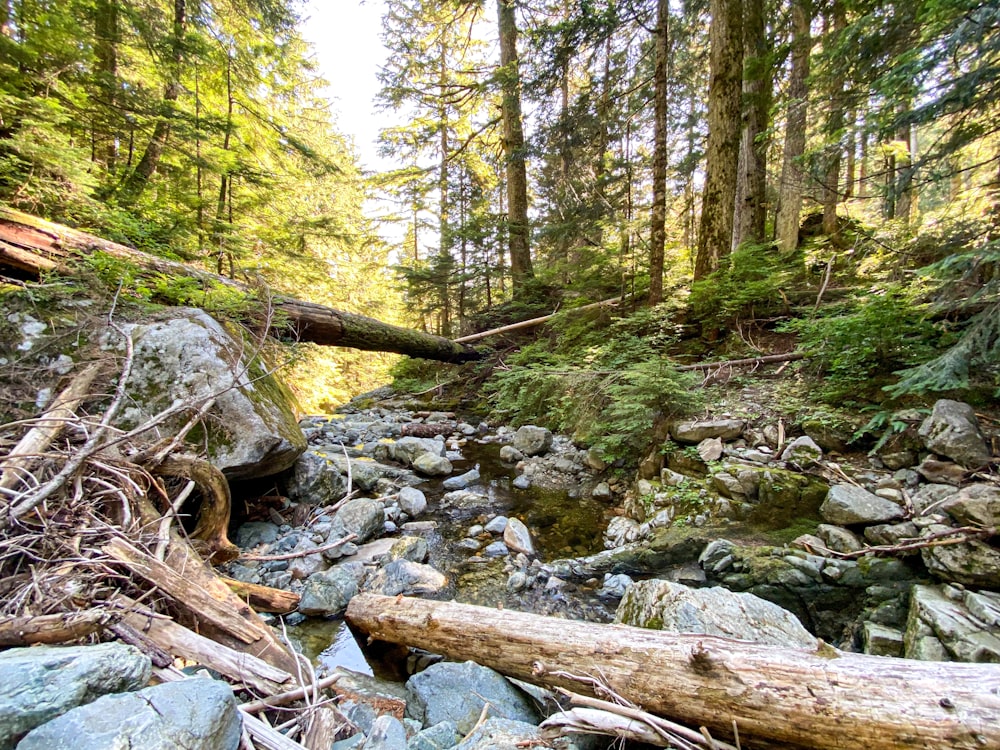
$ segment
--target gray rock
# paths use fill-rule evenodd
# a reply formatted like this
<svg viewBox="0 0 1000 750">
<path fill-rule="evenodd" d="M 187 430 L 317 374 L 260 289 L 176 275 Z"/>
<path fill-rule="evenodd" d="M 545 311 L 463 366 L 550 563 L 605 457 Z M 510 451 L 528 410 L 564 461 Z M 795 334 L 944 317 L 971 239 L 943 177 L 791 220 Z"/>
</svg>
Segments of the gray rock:
<svg viewBox="0 0 1000 750">
<path fill-rule="evenodd" d="M 279 538 L 280 532 L 278 525 L 268 522 L 248 522 L 241 525 L 237 531 L 234 542 L 243 549 L 251 549 L 263 544 L 272 544 Z"/>
<path fill-rule="evenodd" d="M 951 581 L 973 586 L 992 588 L 1000 588 L 1000 550 L 980 540 L 972 540 L 964 543 L 926 547 L 921 549 L 922 560 L 932 574 L 945 581 Z M 921 535 L 925 537 L 948 530 L 948 526 L 933 524 L 924 528 Z"/>
<path fill-rule="evenodd" d="M 626 592 L 616 612 L 615 622 L 630 625 L 681 633 L 700 633 L 770 645 L 776 645 L 799 648 L 817 648 L 818 642 L 800 623 L 794 615 L 778 606 L 749 593 L 735 593 L 720 587 L 693 589 L 683 585 L 654 579 L 634 583 Z"/>
<path fill-rule="evenodd" d="M 28 731 L 78 706 L 89 703 L 106 694 L 135 690 L 145 686 L 151 677 L 151 660 L 134 647 L 118 643 L 104 643 L 88 646 L 13 648 L 0 653 L 0 750 L 9 750 Z"/>
<path fill-rule="evenodd" d="M 904 649 L 904 634 L 900 630 L 869 621 L 865 621 L 862 629 L 863 649 L 864 653 L 877 656 L 902 657 Z"/>
<path fill-rule="evenodd" d="M 540 730 L 533 723 L 490 717 L 478 729 L 456 746 L 455 750 L 510 750 L 514 748 L 535 746 L 541 739 Z"/>
<path fill-rule="evenodd" d="M 419 732 L 410 739 L 406 750 L 450 750 L 462 739 L 454 722 L 450 721 L 442 721 Z"/>
<path fill-rule="evenodd" d="M 839 484 L 831 487 L 820 509 L 821 516 L 830 523 L 838 525 L 867 524 L 883 523 L 901 518 L 905 515 L 902 507 L 888 500 L 879 497 L 857 486 L 846 484 Z"/>
<path fill-rule="evenodd" d="M 986 591 L 974 592 L 966 590 L 963 594 L 963 601 L 970 614 L 991 629 L 1000 628 L 1000 594 Z"/>
<path fill-rule="evenodd" d="M 480 480 L 480 474 L 478 467 L 474 469 L 457 476 L 449 478 L 443 481 L 442 486 L 447 491 L 464 489 Z"/>
<path fill-rule="evenodd" d="M 291 500 L 314 505 L 326 505 L 341 499 L 347 492 L 346 480 L 341 474 L 337 465 L 324 450 L 306 450 L 295 462 L 292 473 L 288 480 L 286 492 Z"/>
<path fill-rule="evenodd" d="M 382 531 L 384 519 L 384 505 L 378 500 L 367 498 L 358 498 L 348 501 L 337 511 L 334 517 L 334 525 L 343 528 L 343 534 L 338 534 L 336 538 L 349 534 L 356 534 L 358 538 L 357 543 L 363 543 Z"/>
<path fill-rule="evenodd" d="M 353 489 L 359 489 L 365 492 L 371 492 L 377 489 L 380 480 L 388 480 L 401 483 L 414 480 L 412 473 L 407 470 L 381 463 L 367 457 L 348 458 L 343 453 L 343 449 L 339 446 L 325 446 L 318 449 L 325 453 L 340 473 L 346 477 L 349 470 Z"/>
<path fill-rule="evenodd" d="M 306 580 L 297 610 L 304 615 L 313 616 L 338 616 L 344 613 L 351 598 L 358 592 L 358 588 L 365 575 L 365 569 L 363 563 L 341 563 L 328 570 L 315 573 Z"/>
<path fill-rule="evenodd" d="M 509 549 L 529 555 L 534 555 L 534 548 L 530 532 L 524 523 L 515 517 L 509 519 L 503 533 L 503 541 Z"/>
<path fill-rule="evenodd" d="M 809 436 L 803 436 L 795 439 L 789 443 L 781 453 L 780 460 L 792 463 L 802 467 L 808 466 L 822 458 L 823 452 L 821 448 Z"/>
<path fill-rule="evenodd" d="M 483 551 L 483 555 L 488 558 L 504 557 L 509 555 L 509 548 L 501 541 L 497 541 L 488 545 Z"/>
<path fill-rule="evenodd" d="M 299 580 L 307 578 L 316 573 L 327 569 L 329 564 L 321 552 L 299 556 L 289 561 L 288 570 L 295 579 Z M 296 552 L 302 552 L 307 550 L 318 549 L 319 545 L 308 538 L 302 537 L 291 551 Z M 336 553 L 340 553 L 344 550 L 339 548 Z"/>
<path fill-rule="evenodd" d="M 431 438 L 421 438 L 410 436 L 406 436 L 389 445 L 389 453 L 393 459 L 408 466 L 412 466 L 414 461 L 423 454 L 427 453 L 443 457 L 447 451 L 444 441 Z"/>
<path fill-rule="evenodd" d="M 837 552 L 846 553 L 854 552 L 860 550 L 863 546 L 856 534 L 840 526 L 825 524 L 818 524 L 816 534 L 825 542 L 825 546 L 829 549 Z"/>
<path fill-rule="evenodd" d="M 505 445 L 500 448 L 499 456 L 502 461 L 509 463 L 516 463 L 524 458 L 524 454 L 512 445 Z"/>
<path fill-rule="evenodd" d="M 703 461 L 710 462 L 719 460 L 723 454 L 723 443 L 721 439 L 712 437 L 714 438 L 707 438 L 698 443 L 697 448 L 698 454 Z"/>
<path fill-rule="evenodd" d="M 375 720 L 364 745 L 365 750 L 407 750 L 407 741 L 406 730 L 402 722 L 391 715 L 383 714 Z"/>
<path fill-rule="evenodd" d="M 917 526 L 911 522 L 903 522 L 895 524 L 882 524 L 866 527 L 864 533 L 866 540 L 875 545 L 894 545 L 905 539 L 916 539 L 921 535 Z"/>
<path fill-rule="evenodd" d="M 453 467 L 450 461 L 445 457 L 436 455 L 429 453 L 424 453 L 416 457 L 412 464 L 413 468 L 418 472 L 427 476 L 446 476 L 453 471 Z"/>
<path fill-rule="evenodd" d="M 695 445 L 708 438 L 716 438 L 726 441 L 734 440 L 740 437 L 746 425 L 745 421 L 736 419 L 718 419 L 716 420 L 688 421 L 673 424 L 670 429 L 671 434 L 677 442 Z"/>
<path fill-rule="evenodd" d="M 907 640 L 912 641 L 922 630 L 921 626 L 927 626 L 944 646 L 953 660 L 970 662 L 1000 662 L 1000 636 L 991 625 L 980 620 L 973 615 L 963 601 L 956 601 L 946 597 L 939 586 L 915 585 L 911 591 L 909 616 L 907 622 Z"/>
<path fill-rule="evenodd" d="M 364 587 L 365 591 L 390 596 L 403 595 L 421 595 L 437 593 L 447 586 L 447 578 L 431 566 L 402 559 L 396 559 L 386 564 L 370 576 Z"/>
<path fill-rule="evenodd" d="M 428 727 L 443 721 L 453 721 L 461 733 L 468 733 L 476 723 L 485 703 L 489 703 L 491 716 L 537 724 L 538 716 L 529 698 L 501 675 L 470 661 L 462 663 L 440 662 L 411 677 L 406 684 L 410 699 L 407 708 L 408 713 Z"/>
<path fill-rule="evenodd" d="M 935 402 L 931 415 L 926 418 L 920 427 L 919 434 L 928 450 L 948 457 L 967 468 L 978 468 L 989 461 L 990 455 L 973 408 L 966 403 L 944 399 Z"/>
<path fill-rule="evenodd" d="M 239 745 L 242 722 L 232 690 L 225 682 L 203 678 L 195 678 L 153 686 L 136 692 L 104 696 L 87 705 L 78 707 L 31 731 L 18 745 L 19 750 L 120 750 L 124 748 L 141 748 L 145 750 L 235 750 Z"/>
<path fill-rule="evenodd" d="M 425 538 L 417 536 L 404 536 L 395 540 L 386 554 L 386 561 L 399 560 L 406 560 L 418 563 L 422 563 L 427 559 L 429 551 L 428 543 Z"/>
<path fill-rule="evenodd" d="M 509 520 L 506 516 L 498 515 L 488 522 L 483 529 L 485 531 L 495 535 L 502 535 L 507 527 Z M 475 536 L 471 532 L 469 536 Z"/>
<path fill-rule="evenodd" d="M 596 500 L 603 501 L 611 499 L 611 492 L 609 484 L 606 482 L 600 482 L 595 485 L 591 493 L 591 497 Z"/>
<path fill-rule="evenodd" d="M 122 410 L 117 426 L 131 428 L 146 421 L 163 409 L 178 401 L 196 402 L 215 396 L 215 403 L 203 421 L 204 431 L 196 442 L 196 450 L 206 449 L 210 462 L 232 479 L 245 479 L 275 474 L 289 467 L 306 447 L 305 437 L 295 418 L 292 396 L 285 386 L 256 362 L 247 362 L 243 343 L 204 311 L 190 308 L 172 308 L 173 319 L 129 326 L 134 345 L 134 358 L 126 388 L 129 406 Z M 189 417 L 180 413 L 175 419 L 160 426 L 165 434 L 174 434 Z"/>
<path fill-rule="evenodd" d="M 911 495 L 911 501 L 917 514 L 922 514 L 939 509 L 943 501 L 958 491 L 955 486 L 948 484 L 932 484 L 921 485 Z"/>
<path fill-rule="evenodd" d="M 735 544 L 725 539 L 719 539 L 711 542 L 707 545 L 698 557 L 698 562 L 707 573 L 719 573 L 730 567 L 734 559 Z"/>
<path fill-rule="evenodd" d="M 529 489 L 531 485 L 531 481 L 529 477 L 525 474 L 521 474 L 513 480 L 512 484 L 514 488 L 518 489 L 523 490 Z"/>
<path fill-rule="evenodd" d="M 513 441 L 513 447 L 526 456 L 532 456 L 546 453 L 553 444 L 553 436 L 551 431 L 545 428 L 532 425 L 524 425 L 516 431 Z"/>
<path fill-rule="evenodd" d="M 602 586 L 596 592 L 599 597 L 610 599 L 621 599 L 624 595 L 628 587 L 633 584 L 633 579 L 629 576 L 625 574 L 605 574 Z"/>
<path fill-rule="evenodd" d="M 1000 526 L 1000 487 L 984 484 L 975 484 L 963 488 L 957 493 L 948 497 L 939 507 L 940 511 L 945 512 L 962 525 L 976 525 L 987 528 Z"/>
<path fill-rule="evenodd" d="M 719 472 L 711 477 L 712 487 L 722 496 L 731 499 L 737 499 L 742 500 L 747 497 L 747 493 L 743 485 L 738 478 L 727 472 Z"/>
<path fill-rule="evenodd" d="M 398 493 L 398 502 L 402 511 L 412 518 L 421 514 L 426 510 L 427 504 L 426 498 L 423 492 L 413 487 L 401 487 Z"/>
<path fill-rule="evenodd" d="M 440 506 L 446 508 L 455 508 L 463 510 L 471 510 L 480 508 L 489 505 L 489 500 L 487 496 L 478 492 L 463 490 L 458 490 L 446 493 L 440 498 Z"/>
</svg>

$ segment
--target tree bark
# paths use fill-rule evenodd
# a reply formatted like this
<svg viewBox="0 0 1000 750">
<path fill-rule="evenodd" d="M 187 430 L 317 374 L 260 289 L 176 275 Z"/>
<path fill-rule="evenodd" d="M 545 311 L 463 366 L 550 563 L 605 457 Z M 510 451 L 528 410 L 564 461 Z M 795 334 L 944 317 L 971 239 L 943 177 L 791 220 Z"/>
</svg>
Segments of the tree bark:
<svg viewBox="0 0 1000 750">
<path fill-rule="evenodd" d="M 826 135 L 828 142 L 823 155 L 825 172 L 822 194 L 823 213 L 822 230 L 825 235 L 836 238 L 838 231 L 837 207 L 842 193 L 839 182 L 843 148 L 841 144 L 841 140 L 845 117 L 844 106 L 844 76 L 836 66 L 828 80 L 828 104 L 826 126 Z M 834 39 L 846 28 L 846 15 L 843 3 L 839 0 L 834 0 L 826 18 L 826 39 Z"/>
<path fill-rule="evenodd" d="M 268 333 L 276 338 L 373 351 L 393 352 L 426 359 L 457 363 L 482 359 L 484 352 L 444 338 L 388 324 L 374 319 L 286 296 L 275 296 L 270 302 L 286 323 L 280 326 L 272 320 Z M 102 252 L 138 265 L 145 269 L 173 276 L 188 276 L 208 284 L 221 284 L 243 293 L 252 293 L 250 287 L 227 278 L 158 257 L 73 229 L 12 210 L 0 207 L 0 265 L 37 279 L 42 272 L 65 267 L 75 256 Z"/>
<path fill-rule="evenodd" d="M 817 651 L 766 646 L 704 635 L 680 634 L 615 625 L 602 625 L 454 603 L 364 594 L 352 598 L 346 617 L 350 623 L 376 639 L 419 647 L 459 660 L 470 659 L 512 677 L 584 692 L 596 677 L 624 698 L 655 714 L 709 728 L 714 736 L 732 738 L 732 721 L 737 723 L 741 739 L 828 750 L 902 750 L 932 747 L 973 748 L 1000 746 L 1000 698 L 994 692 L 1000 678 L 999 665 L 921 662 L 839 652 L 823 643 Z"/>
<path fill-rule="evenodd" d="M 521 107 L 521 91 L 517 42 L 517 28 L 513 0 L 497 0 L 501 63 L 500 78 L 502 94 L 501 109 L 508 203 L 508 233 L 512 288 L 515 299 L 522 292 L 525 281 L 534 276 L 530 254 L 530 226 L 528 220 L 528 202 L 525 147 Z"/>
<path fill-rule="evenodd" d="M 710 52 L 710 79 L 708 113 L 708 133 L 705 186 L 703 192 L 701 223 L 693 279 L 700 280 L 717 269 L 722 258 L 729 254 L 732 246 L 736 183 L 740 144 L 740 113 L 743 71 L 742 0 L 711 0 Z"/>
<path fill-rule="evenodd" d="M 115 614 L 106 610 L 94 609 L 45 615 L 0 618 L 0 647 L 27 646 L 38 644 L 64 644 L 87 636 L 106 628 L 116 618 Z"/>
<path fill-rule="evenodd" d="M 805 150 L 807 117 L 808 84 L 811 44 L 810 30 L 811 16 L 807 0 L 795 0 L 792 5 L 792 58 L 788 89 L 788 96 L 783 159 L 779 192 L 779 203 L 776 221 L 776 238 L 779 251 L 784 253 L 794 251 L 798 245 L 800 215 L 805 178 L 799 162 Z"/>
<path fill-rule="evenodd" d="M 654 134 L 652 176 L 652 195 L 649 264 L 650 281 L 648 302 L 651 307 L 662 302 L 666 228 L 667 136 L 667 89 L 669 45 L 669 0 L 657 0 L 657 25 L 655 29 L 654 82 Z"/>
</svg>

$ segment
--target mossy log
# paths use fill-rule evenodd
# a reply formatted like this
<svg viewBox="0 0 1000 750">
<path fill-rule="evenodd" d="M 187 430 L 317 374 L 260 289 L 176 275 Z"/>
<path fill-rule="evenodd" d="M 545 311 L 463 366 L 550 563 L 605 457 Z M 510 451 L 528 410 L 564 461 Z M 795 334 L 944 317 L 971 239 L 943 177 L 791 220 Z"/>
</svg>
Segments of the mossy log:
<svg viewBox="0 0 1000 750">
<path fill-rule="evenodd" d="M 824 644 L 817 650 L 781 648 L 709 636 L 671 633 L 617 625 L 601 625 L 456 603 L 364 594 L 353 597 L 345 614 L 349 623 L 374 639 L 422 648 L 458 660 L 471 660 L 515 678 L 592 694 L 594 683 L 601 683 L 645 711 L 691 725 L 708 727 L 714 736 L 731 739 L 734 719 L 744 744 L 837 750 L 901 750 L 933 747 L 970 748 L 1000 747 L 1000 665 L 922 662 L 841 652 Z"/>
<path fill-rule="evenodd" d="M 0 267 L 35 280 L 44 272 L 66 268 L 73 257 L 99 252 L 127 261 L 143 268 L 170 276 L 194 278 L 205 283 L 223 285 L 243 293 L 254 292 L 249 286 L 213 273 L 159 257 L 68 227 L 0 206 Z M 284 295 L 275 295 L 271 302 L 278 315 L 274 316 L 269 333 L 276 338 L 366 350 L 391 352 L 419 358 L 455 363 L 482 359 L 484 352 L 446 338 L 392 325 L 361 315 L 346 312 Z"/>
</svg>

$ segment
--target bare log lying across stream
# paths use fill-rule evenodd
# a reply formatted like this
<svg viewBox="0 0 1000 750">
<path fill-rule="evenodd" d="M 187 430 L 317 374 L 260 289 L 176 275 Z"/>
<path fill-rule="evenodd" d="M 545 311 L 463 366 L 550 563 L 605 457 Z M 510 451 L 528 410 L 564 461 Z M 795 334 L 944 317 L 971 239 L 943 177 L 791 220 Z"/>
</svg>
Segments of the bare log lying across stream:
<svg viewBox="0 0 1000 750">
<path fill-rule="evenodd" d="M 37 279 L 41 273 L 64 268 L 73 257 L 98 251 L 130 262 L 152 271 L 173 276 L 194 278 L 206 283 L 221 284 L 242 292 L 251 292 L 249 287 L 233 280 L 180 263 L 168 260 L 61 225 L 0 206 L 0 265 Z M 271 302 L 287 321 L 285 328 L 272 327 L 269 333 L 278 338 L 291 338 L 323 345 L 339 346 L 371 351 L 395 352 L 413 357 L 456 363 L 481 359 L 483 353 L 471 347 L 437 336 L 388 324 L 374 319 L 286 296 L 277 295 Z"/>
<path fill-rule="evenodd" d="M 584 692 L 597 677 L 616 693 L 652 713 L 710 729 L 715 736 L 731 738 L 734 719 L 744 742 L 755 739 L 826 750 L 898 750 L 933 747 L 966 748 L 1000 747 L 1000 665 L 922 662 L 845 653 L 824 645 L 817 651 L 773 647 L 701 635 L 682 635 L 623 626 L 593 624 L 454 603 L 364 594 L 352 599 L 346 614 L 349 622 L 375 639 L 423 648 L 456 659 L 470 659 L 512 677 Z"/>
</svg>

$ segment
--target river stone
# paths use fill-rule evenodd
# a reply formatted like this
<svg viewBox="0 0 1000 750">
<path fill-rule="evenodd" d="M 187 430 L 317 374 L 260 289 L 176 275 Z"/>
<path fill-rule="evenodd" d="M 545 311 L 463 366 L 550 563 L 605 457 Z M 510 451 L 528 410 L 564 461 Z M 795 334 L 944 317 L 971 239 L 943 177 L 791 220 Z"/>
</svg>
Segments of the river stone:
<svg viewBox="0 0 1000 750">
<path fill-rule="evenodd" d="M 746 425 L 745 421 L 736 419 L 719 419 L 713 420 L 679 422 L 672 425 L 670 429 L 671 434 L 676 441 L 682 443 L 696 445 L 706 439 L 717 438 L 726 441 L 734 440 L 740 437 Z"/>
<path fill-rule="evenodd" d="M 939 506 L 939 510 L 948 514 L 962 525 L 976 525 L 988 528 L 1000 526 L 1000 487 L 984 484 L 974 484 L 961 489 L 958 493 L 950 496 Z"/>
<path fill-rule="evenodd" d="M 388 596 L 405 595 L 424 595 L 437 593 L 445 588 L 448 582 L 446 577 L 431 566 L 403 559 L 397 559 L 389 562 L 377 570 L 366 582 L 364 588 L 366 592 Z"/>
<path fill-rule="evenodd" d="M 501 541 L 495 541 L 483 549 L 482 554 L 487 558 L 494 558 L 505 557 L 509 555 L 509 548 Z"/>
<path fill-rule="evenodd" d="M 406 750 L 450 750 L 462 739 L 454 722 L 450 721 L 442 721 L 419 732 L 410 739 Z"/>
<path fill-rule="evenodd" d="M 145 750 L 235 750 L 239 746 L 242 722 L 232 690 L 227 683 L 205 678 L 194 678 L 152 686 L 134 693 L 124 693 L 104 696 L 87 705 L 78 707 L 31 731 L 18 745 L 19 750 L 57 750 L 63 748 L 78 750 L 119 750 L 123 748 L 141 748 Z"/>
<path fill-rule="evenodd" d="M 324 447 L 324 451 L 340 473 L 346 477 L 350 468 L 352 488 L 368 492 L 376 490 L 380 480 L 386 479 L 397 482 L 414 481 L 413 474 L 407 470 L 381 463 L 366 457 L 349 458 L 340 453 L 335 452 L 340 450 L 339 446 Z"/>
<path fill-rule="evenodd" d="M 524 523 L 516 517 L 510 517 L 503 532 L 503 540 L 507 547 L 516 552 L 521 552 L 528 555 L 533 555 L 535 552 L 530 532 Z"/>
<path fill-rule="evenodd" d="M 343 497 L 347 491 L 346 480 L 341 474 L 337 465 L 326 451 L 310 449 L 304 452 L 295 462 L 293 470 L 287 481 L 286 491 L 289 498 L 296 501 L 313 505 L 324 505 L 335 502 Z"/>
<path fill-rule="evenodd" d="M 780 455 L 780 460 L 793 463 L 799 466 L 805 467 L 822 458 L 823 452 L 821 448 L 809 436 L 802 436 L 795 439 L 787 445 Z"/>
<path fill-rule="evenodd" d="M 327 570 L 315 573 L 308 577 L 304 585 L 298 607 L 299 613 L 309 616 L 339 616 L 343 614 L 350 600 L 358 592 L 358 588 L 365 575 L 365 566 L 361 563 L 341 563 Z"/>
<path fill-rule="evenodd" d="M 406 436 L 389 445 L 389 452 L 393 459 L 409 466 L 420 456 L 426 453 L 443 457 L 447 451 L 444 441 L 431 438 L 422 438 Z"/>
<path fill-rule="evenodd" d="M 175 308 L 170 311 L 172 318 L 152 323 L 131 325 L 130 330 L 134 343 L 134 360 L 126 386 L 130 405 L 122 411 L 117 427 L 133 428 L 173 404 L 184 400 L 195 404 L 214 396 L 215 402 L 202 423 L 204 430 L 197 438 L 190 437 L 197 451 L 206 447 L 209 461 L 224 472 L 229 479 L 246 479 L 271 475 L 287 469 L 306 448 L 306 439 L 295 417 L 292 395 L 279 380 L 267 372 L 256 359 L 248 362 L 243 341 L 229 333 L 224 327 L 204 311 L 191 308 Z M 160 426 L 164 434 L 174 434 L 189 417 L 180 413 L 176 418 Z"/>
<path fill-rule="evenodd" d="M 482 529 L 494 535 L 502 535 L 507 527 L 509 520 L 507 516 L 499 515 L 489 521 Z M 476 536 L 479 534 L 472 534 L 470 529 L 469 536 Z"/>
<path fill-rule="evenodd" d="M 1000 587 L 1000 550 L 980 540 L 974 539 L 964 543 L 926 547 L 921 549 L 921 557 L 928 570 L 935 576 L 945 581 L 951 581 L 969 585 L 995 589 Z M 949 530 L 948 526 L 933 524 L 923 529 L 922 536 L 926 537 Z"/>
<path fill-rule="evenodd" d="M 278 525 L 268 522 L 246 522 L 241 525 L 237 531 L 234 542 L 243 549 L 252 549 L 260 545 L 274 543 L 279 538 L 280 532 Z"/>
<path fill-rule="evenodd" d="M 477 722 L 485 703 L 489 703 L 491 716 L 537 724 L 539 718 L 529 698 L 499 673 L 470 661 L 462 663 L 440 662 L 411 677 L 406 684 L 410 699 L 407 708 L 408 713 L 428 727 L 443 721 L 453 721 L 462 734 L 468 733 Z"/>
<path fill-rule="evenodd" d="M 553 441 L 552 432 L 546 428 L 533 425 L 523 425 L 516 432 L 513 439 L 513 447 L 525 456 L 533 456 L 546 453 L 551 448 Z"/>
<path fill-rule="evenodd" d="M 965 603 L 946 597 L 939 586 L 915 585 L 911 591 L 909 616 L 907 622 L 907 638 L 912 640 L 911 629 L 919 630 L 919 623 L 927 625 L 946 648 L 955 661 L 1000 663 L 1000 635 L 993 628 L 993 624 L 981 621 L 971 613 Z"/>
<path fill-rule="evenodd" d="M 407 750 L 407 741 L 406 730 L 402 722 L 393 716 L 384 714 L 376 718 L 364 744 L 365 750 Z"/>
<path fill-rule="evenodd" d="M 453 750 L 509 750 L 513 748 L 532 747 L 543 745 L 539 728 L 534 724 L 527 722 L 492 717 L 487 720 L 459 744 Z"/>
<path fill-rule="evenodd" d="M 977 468 L 987 463 L 991 457 L 973 408 L 965 403 L 941 398 L 934 405 L 931 415 L 924 420 L 919 429 L 919 434 L 928 450 L 948 457 L 967 468 Z"/>
<path fill-rule="evenodd" d="M 412 466 L 419 473 L 429 476 L 446 476 L 453 471 L 453 467 L 450 461 L 445 457 L 436 455 L 429 453 L 423 453 L 413 461 Z"/>
<path fill-rule="evenodd" d="M 727 539 L 718 539 L 711 542 L 703 549 L 698 558 L 699 565 L 708 573 L 719 573 L 731 566 L 734 561 L 735 544 Z"/>
<path fill-rule="evenodd" d="M 404 536 L 395 540 L 386 554 L 386 561 L 399 560 L 406 560 L 418 563 L 424 562 L 427 558 L 429 550 L 427 541 L 425 538 L 417 536 Z"/>
<path fill-rule="evenodd" d="M 817 647 L 817 640 L 804 628 L 793 614 L 770 602 L 748 593 L 735 593 L 721 587 L 693 589 L 678 583 L 654 579 L 637 582 L 628 588 L 616 612 L 615 623 L 680 633 L 697 633 L 754 642 L 759 644 L 813 649 Z"/>
<path fill-rule="evenodd" d="M 522 474 L 513 479 L 512 485 L 515 489 L 526 490 L 531 487 L 531 480 L 527 474 Z"/>
<path fill-rule="evenodd" d="M 412 518 L 421 514 L 426 510 L 427 504 L 426 498 L 423 492 L 418 489 L 411 487 L 401 487 L 398 493 L 398 502 L 402 511 Z"/>
<path fill-rule="evenodd" d="M 595 500 L 603 501 L 610 500 L 612 495 L 609 483 L 601 481 L 595 485 L 591 493 L 591 497 Z"/>
<path fill-rule="evenodd" d="M 455 477 L 450 477 L 442 482 L 442 487 L 447 491 L 463 489 L 480 480 L 480 474 L 478 467 Z"/>
<path fill-rule="evenodd" d="M 382 531 L 384 519 L 384 507 L 381 501 L 369 498 L 357 498 L 348 501 L 336 512 L 333 521 L 334 529 L 339 527 L 343 528 L 343 534 L 336 534 L 331 541 L 348 534 L 356 534 L 358 538 L 355 543 L 363 543 Z"/>
<path fill-rule="evenodd" d="M 883 523 L 904 517 L 904 509 L 895 503 L 875 495 L 857 486 L 846 484 L 839 484 L 831 487 L 820 509 L 820 513 L 827 522 L 838 525 L 867 524 Z"/>
<path fill-rule="evenodd" d="M 134 647 L 115 642 L 84 646 L 37 646 L 29 648 L 15 648 L 0 652 L 0 750 L 9 750 L 28 731 L 76 707 L 90 702 L 105 694 L 136 690 L 146 685 L 151 677 L 151 660 Z"/>
</svg>

